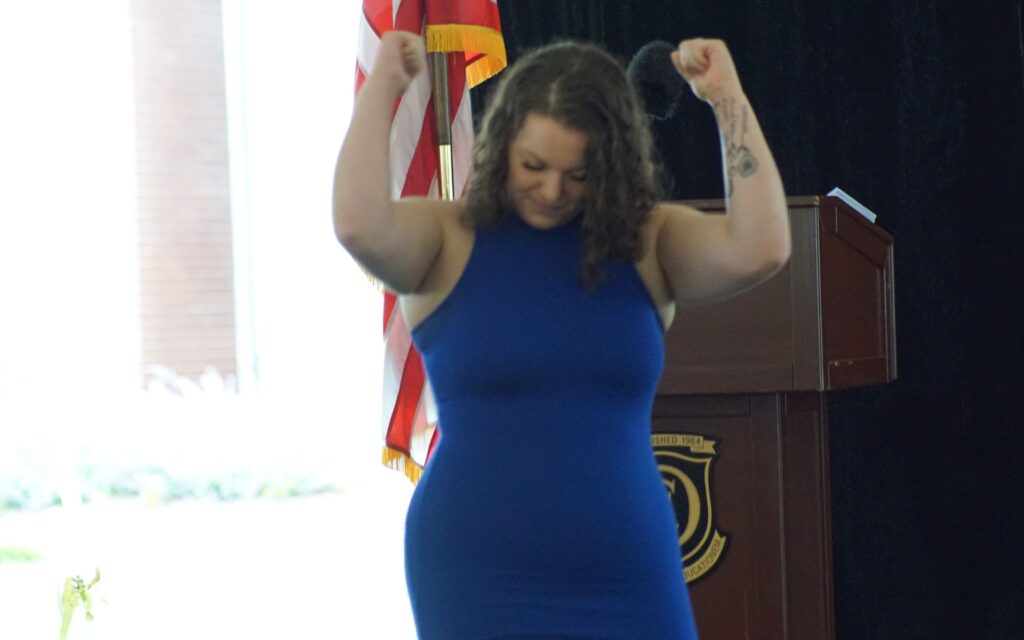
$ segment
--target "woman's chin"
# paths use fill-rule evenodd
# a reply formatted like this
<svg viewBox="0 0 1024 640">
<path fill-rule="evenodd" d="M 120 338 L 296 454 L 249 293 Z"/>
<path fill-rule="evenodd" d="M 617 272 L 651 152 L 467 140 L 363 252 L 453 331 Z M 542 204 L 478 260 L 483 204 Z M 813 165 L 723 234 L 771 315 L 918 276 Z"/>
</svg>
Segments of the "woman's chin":
<svg viewBox="0 0 1024 640">
<path fill-rule="evenodd" d="M 518 213 L 521 219 L 529 226 L 539 230 L 546 230 L 561 226 L 572 220 L 575 216 L 576 212 L 561 210 L 546 210 L 542 208 L 534 207 L 527 205 L 521 209 Z"/>
</svg>

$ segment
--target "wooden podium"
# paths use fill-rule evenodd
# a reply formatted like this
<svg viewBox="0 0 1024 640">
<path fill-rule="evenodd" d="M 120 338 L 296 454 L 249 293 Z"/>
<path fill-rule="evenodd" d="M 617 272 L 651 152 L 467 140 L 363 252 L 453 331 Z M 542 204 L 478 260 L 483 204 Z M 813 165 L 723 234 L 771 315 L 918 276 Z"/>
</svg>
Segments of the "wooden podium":
<svg viewBox="0 0 1024 640">
<path fill-rule="evenodd" d="M 893 238 L 835 197 L 812 196 L 788 198 L 794 249 L 789 264 L 771 280 L 733 299 L 703 307 L 680 308 L 666 339 L 666 365 L 654 405 L 652 427 L 656 457 L 676 510 L 685 569 L 702 640 L 827 640 L 834 638 L 827 401 L 827 391 L 890 382 L 897 376 L 893 286 Z M 723 201 L 689 201 L 690 205 L 709 212 L 724 211 Z"/>
</svg>

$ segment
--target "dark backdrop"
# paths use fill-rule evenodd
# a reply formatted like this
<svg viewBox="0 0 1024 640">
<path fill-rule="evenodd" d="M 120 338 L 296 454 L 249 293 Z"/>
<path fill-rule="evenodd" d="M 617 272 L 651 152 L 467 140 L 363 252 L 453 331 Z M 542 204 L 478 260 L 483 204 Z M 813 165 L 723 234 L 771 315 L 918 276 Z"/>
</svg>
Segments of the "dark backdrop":
<svg viewBox="0 0 1024 640">
<path fill-rule="evenodd" d="M 646 41 L 700 36 L 724 38 L 731 48 L 742 79 L 773 150 L 789 195 L 822 194 L 837 184 L 879 214 L 878 223 L 896 238 L 896 296 L 899 378 L 895 384 L 830 395 L 837 633 L 840 640 L 879 638 L 1024 638 L 1024 535 L 1021 473 L 1024 385 L 1021 299 L 1024 294 L 1024 103 L 1020 1 L 960 2 L 813 0 L 767 1 L 499 0 L 509 57 L 562 35 L 601 42 L 625 60 Z M 717 136 L 710 110 L 687 93 L 679 114 L 654 129 L 678 198 L 720 197 L 722 190 Z M 486 99 L 487 85 L 473 98 L 476 109 Z"/>
</svg>

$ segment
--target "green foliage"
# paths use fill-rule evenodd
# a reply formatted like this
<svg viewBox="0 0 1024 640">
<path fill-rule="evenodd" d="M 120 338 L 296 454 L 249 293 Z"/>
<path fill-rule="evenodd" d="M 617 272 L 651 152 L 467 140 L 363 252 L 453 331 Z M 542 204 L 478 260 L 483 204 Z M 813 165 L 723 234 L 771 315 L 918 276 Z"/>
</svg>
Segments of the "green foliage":
<svg viewBox="0 0 1024 640">
<path fill-rule="evenodd" d="M 309 444 L 310 438 L 333 434 L 338 427 L 331 418 L 306 421 L 298 428 L 281 429 L 281 419 L 291 408 L 257 396 L 239 396 L 234 376 L 222 376 L 211 368 L 195 379 L 180 376 L 166 367 L 149 367 L 146 393 L 127 397 L 114 408 L 92 403 L 80 414 L 70 411 L 38 425 L 35 406 L 25 403 L 8 416 L 0 409 L 0 420 L 20 436 L 13 441 L 5 437 L 0 450 L 0 511 L 37 510 L 67 502 L 91 503 L 127 498 L 153 506 L 184 499 L 225 501 L 265 497 L 280 498 L 312 494 L 336 488 L 338 466 L 330 451 Z"/>
<path fill-rule="evenodd" d="M 86 621 L 93 620 L 91 590 L 101 577 L 99 569 L 97 569 L 94 578 L 87 584 L 80 576 L 66 577 L 60 605 L 62 620 L 60 635 L 60 640 L 66 640 L 74 613 L 79 605 L 83 606 Z"/>
<path fill-rule="evenodd" d="M 77 469 L 81 483 L 82 499 L 85 504 L 120 498 L 141 499 L 152 506 L 184 499 L 208 499 L 226 501 L 263 497 L 277 499 L 321 493 L 336 488 L 330 480 L 290 470 L 257 469 L 229 469 L 201 472 L 195 470 L 173 469 L 158 465 L 149 465 L 132 468 L 117 466 L 82 465 Z M 45 482 L 32 482 L 30 477 L 20 477 L 0 489 L 0 514 L 11 511 L 39 509 L 59 505 L 61 501 L 55 490 Z"/>
<path fill-rule="evenodd" d="M 27 563 L 37 562 L 43 560 L 43 555 L 39 552 L 29 549 L 14 547 L 6 547 L 0 546 L 0 565 L 4 564 Z"/>
</svg>

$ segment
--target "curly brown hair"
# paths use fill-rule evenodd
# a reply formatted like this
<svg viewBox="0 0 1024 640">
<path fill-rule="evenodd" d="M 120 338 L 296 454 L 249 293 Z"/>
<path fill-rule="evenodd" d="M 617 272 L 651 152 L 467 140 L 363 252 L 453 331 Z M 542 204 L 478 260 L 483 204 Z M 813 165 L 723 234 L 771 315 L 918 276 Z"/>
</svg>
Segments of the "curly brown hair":
<svg viewBox="0 0 1024 640">
<path fill-rule="evenodd" d="M 606 259 L 636 261 L 642 253 L 640 230 L 664 192 L 661 169 L 654 160 L 652 136 L 641 102 L 619 61 L 596 45 L 563 40 L 531 51 L 505 71 L 490 100 L 473 151 L 473 173 L 467 193 L 464 221 L 472 226 L 497 224 L 511 213 L 506 191 L 509 146 L 530 112 L 552 118 L 564 126 L 588 135 L 586 184 L 581 223 L 583 242 L 578 273 L 584 289 L 595 289 L 604 275 L 600 264 Z"/>
</svg>

